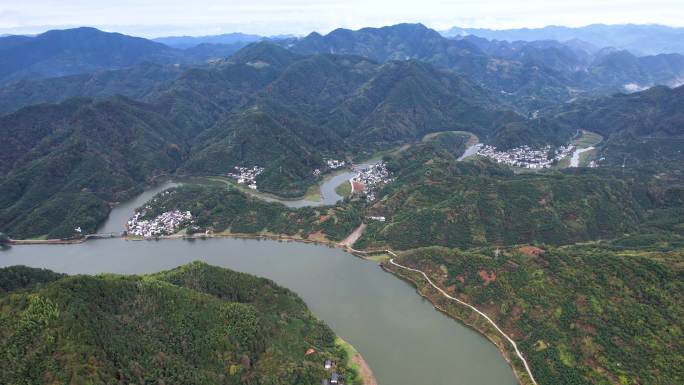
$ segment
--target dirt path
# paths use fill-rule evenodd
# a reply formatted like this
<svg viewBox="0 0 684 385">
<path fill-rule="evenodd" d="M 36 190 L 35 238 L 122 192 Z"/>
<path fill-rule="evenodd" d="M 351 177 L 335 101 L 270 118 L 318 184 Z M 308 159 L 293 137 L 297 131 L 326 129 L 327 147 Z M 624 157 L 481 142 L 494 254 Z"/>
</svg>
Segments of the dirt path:
<svg viewBox="0 0 684 385">
<path fill-rule="evenodd" d="M 359 226 L 343 240 L 338 244 L 339 246 L 351 248 L 352 246 L 361 236 L 367 225 L 363 223 Z"/>
<path fill-rule="evenodd" d="M 404 266 L 396 263 L 393 258 L 389 261 L 394 266 L 407 270 L 421 274 L 432 287 L 439 291 L 442 295 L 471 309 L 487 320 L 513 347 L 517 356 L 523 363 L 527 373 L 533 384 L 537 385 L 537 383 L 533 376 L 530 368 L 527 362 L 518 348 L 515 342 L 506 334 L 502 330 L 492 319 L 475 307 L 450 295 L 445 291 L 434 283 L 432 281 L 423 271 Z M 386 251 L 394 257 L 398 257 L 395 253 L 389 250 Z"/>
</svg>

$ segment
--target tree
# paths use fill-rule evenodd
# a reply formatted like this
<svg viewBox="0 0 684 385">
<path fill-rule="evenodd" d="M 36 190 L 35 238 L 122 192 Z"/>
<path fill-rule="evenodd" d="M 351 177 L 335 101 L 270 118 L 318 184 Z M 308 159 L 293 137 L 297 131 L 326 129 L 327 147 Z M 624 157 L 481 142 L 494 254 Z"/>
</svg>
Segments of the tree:
<svg viewBox="0 0 684 385">
<path fill-rule="evenodd" d="M 0 247 L 4 247 L 4 246 L 8 245 L 10 240 L 8 235 L 4 233 L 0 232 Z"/>
</svg>

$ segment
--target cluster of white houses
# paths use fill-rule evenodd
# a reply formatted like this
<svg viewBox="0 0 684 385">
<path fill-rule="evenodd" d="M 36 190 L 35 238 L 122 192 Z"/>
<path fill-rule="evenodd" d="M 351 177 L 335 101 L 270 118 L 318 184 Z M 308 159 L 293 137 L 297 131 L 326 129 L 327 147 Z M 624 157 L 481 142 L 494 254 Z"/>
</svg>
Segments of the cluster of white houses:
<svg viewBox="0 0 684 385">
<path fill-rule="evenodd" d="M 163 213 L 151 220 L 145 220 L 139 219 L 145 214 L 138 212 L 128 221 L 126 226 L 128 234 L 139 236 L 147 238 L 176 233 L 175 232 L 183 225 L 192 220 L 192 215 L 190 211 L 183 212 L 178 210 L 174 210 Z"/>
<path fill-rule="evenodd" d="M 386 167 L 386 163 L 382 161 L 371 165 L 366 168 L 357 169 L 357 174 L 349 180 L 352 186 L 352 192 L 364 192 L 370 202 L 376 200 L 376 193 L 377 187 L 381 184 L 387 183 L 391 181 L 388 171 Z"/>
<path fill-rule="evenodd" d="M 334 362 L 330 360 L 326 360 L 324 364 L 324 366 L 325 370 L 330 372 L 330 377 L 328 380 L 327 378 L 322 380 L 322 385 L 343 385 L 343 383 L 339 375 L 336 373 L 335 368 L 335 362 Z"/>
<path fill-rule="evenodd" d="M 326 159 L 325 161 L 328 168 L 332 169 L 336 169 L 341 168 L 346 166 L 347 164 L 346 162 L 342 160 L 332 159 Z"/>
<path fill-rule="evenodd" d="M 550 168 L 553 163 L 562 159 L 570 155 L 575 148 L 573 145 L 559 146 L 551 155 L 551 146 L 548 145 L 537 149 L 532 148 L 526 145 L 505 151 L 498 151 L 496 147 L 489 145 L 485 145 L 478 150 L 477 154 L 491 159 L 499 163 L 503 163 L 510 166 L 532 169 Z"/>
<path fill-rule="evenodd" d="M 238 184 L 243 184 L 247 185 L 250 189 L 257 190 L 256 177 L 264 171 L 264 167 L 254 166 L 252 167 L 234 167 L 236 173 L 229 173 L 228 176 L 236 179 Z"/>
<path fill-rule="evenodd" d="M 344 160 L 330 159 L 325 159 L 326 167 L 331 170 L 342 168 L 346 166 L 347 166 L 347 162 L 343 161 Z M 316 169 L 313 171 L 313 175 L 317 177 L 318 176 L 322 173 L 320 169 Z"/>
</svg>

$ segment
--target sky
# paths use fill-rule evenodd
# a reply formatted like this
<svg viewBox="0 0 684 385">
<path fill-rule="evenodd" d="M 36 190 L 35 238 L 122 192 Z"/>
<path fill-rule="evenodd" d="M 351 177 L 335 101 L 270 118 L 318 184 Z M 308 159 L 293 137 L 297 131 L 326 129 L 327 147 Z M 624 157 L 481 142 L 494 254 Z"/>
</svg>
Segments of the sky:
<svg viewBox="0 0 684 385">
<path fill-rule="evenodd" d="M 289 34 L 302 35 L 314 31 L 325 33 L 339 27 L 350 28 L 375 27 L 405 22 L 420 22 L 439 31 L 453 26 L 501 29 L 528 27 L 532 28 L 550 25 L 581 26 L 594 23 L 615 24 L 633 23 L 638 24 L 652 23 L 684 27 L 684 0 L 412 0 L 216 0 L 0 0 L 0 34 L 32 34 L 54 29 L 88 26 L 145 37 L 154 37 L 174 35 L 208 35 L 237 32 L 265 35 Z"/>
</svg>

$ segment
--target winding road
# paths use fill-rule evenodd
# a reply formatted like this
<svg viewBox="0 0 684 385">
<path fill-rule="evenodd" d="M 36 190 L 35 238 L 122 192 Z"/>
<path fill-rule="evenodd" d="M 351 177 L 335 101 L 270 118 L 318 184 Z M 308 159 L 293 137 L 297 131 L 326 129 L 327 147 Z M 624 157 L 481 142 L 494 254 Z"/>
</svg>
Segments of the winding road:
<svg viewBox="0 0 684 385">
<path fill-rule="evenodd" d="M 523 363 L 527 373 L 534 385 L 537 385 L 530 368 L 527 362 L 518 348 L 515 342 L 506 334 L 502 330 L 492 319 L 475 307 L 450 295 L 431 281 L 427 274 L 420 270 L 404 266 L 395 262 L 393 257 L 390 260 L 391 264 L 400 268 L 421 274 L 427 281 L 433 287 L 446 297 L 463 305 L 471 309 L 486 319 L 513 347 L 518 357 Z M 394 257 L 398 256 L 390 250 L 386 250 L 387 253 Z"/>
</svg>

